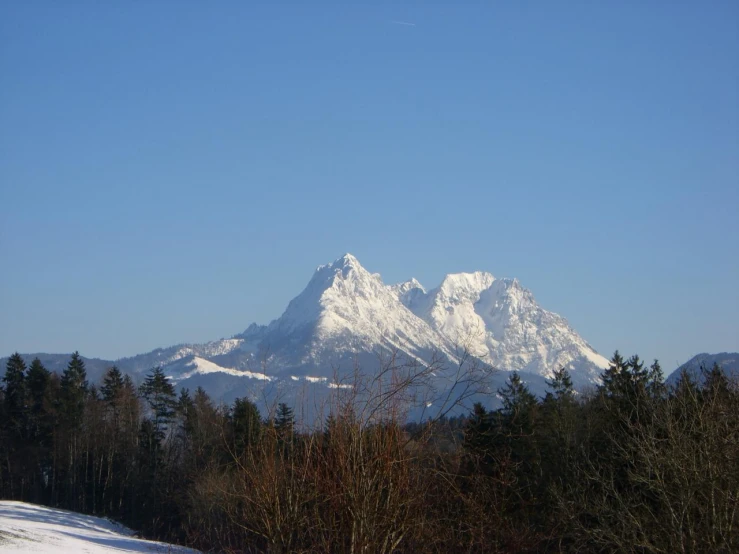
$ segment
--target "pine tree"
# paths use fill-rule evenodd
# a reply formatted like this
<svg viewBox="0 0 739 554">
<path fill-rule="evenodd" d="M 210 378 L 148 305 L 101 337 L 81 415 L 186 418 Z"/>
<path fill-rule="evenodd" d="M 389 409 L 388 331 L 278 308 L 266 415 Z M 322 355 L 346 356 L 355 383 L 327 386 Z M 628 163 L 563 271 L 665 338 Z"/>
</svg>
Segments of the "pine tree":
<svg viewBox="0 0 739 554">
<path fill-rule="evenodd" d="M 187 408 L 188 417 L 185 426 L 189 451 L 193 453 L 190 462 L 190 472 L 198 472 L 217 459 L 224 446 L 223 442 L 224 422 L 221 411 L 214 407 L 212 401 L 202 387 L 198 387 L 195 392 L 191 407 Z M 234 433 L 229 433 L 229 442 L 233 442 L 231 438 Z"/>
<path fill-rule="evenodd" d="M 50 416 L 50 403 L 48 395 L 49 385 L 51 374 L 43 365 L 39 359 L 35 358 L 32 362 L 27 375 L 27 384 L 29 408 L 29 431 L 33 441 L 40 443 L 44 446 L 48 446 L 50 440 L 53 427 L 53 421 Z"/>
<path fill-rule="evenodd" d="M 709 371 L 705 366 L 701 366 L 701 373 L 704 379 L 703 390 L 712 394 L 724 397 L 728 396 L 729 392 L 729 381 L 725 373 L 715 361 L 713 365 Z"/>
<path fill-rule="evenodd" d="M 180 418 L 185 422 L 193 417 L 195 406 L 194 401 L 187 388 L 181 388 L 177 402 L 176 411 Z"/>
<path fill-rule="evenodd" d="M 112 366 L 106 371 L 101 389 L 103 400 L 109 403 L 113 403 L 118 397 L 124 385 L 123 377 L 120 371 L 116 366 Z"/>
<path fill-rule="evenodd" d="M 294 416 L 293 409 L 284 403 L 279 403 L 278 406 L 275 421 L 275 429 L 279 437 L 283 440 L 288 440 L 293 436 L 294 424 Z"/>
<path fill-rule="evenodd" d="M 529 410 L 534 407 L 537 403 L 536 397 L 530 392 L 528 388 L 522 381 L 518 372 L 513 371 L 506 385 L 498 390 L 503 400 L 503 404 L 502 413 L 507 417 L 513 419 L 526 416 Z"/>
<path fill-rule="evenodd" d="M 139 469 L 136 478 L 138 516 L 151 532 L 162 532 L 162 526 L 176 516 L 174 490 L 175 482 L 182 480 L 181 469 L 175 466 L 174 460 L 178 458 L 175 440 L 167 439 L 171 434 L 177 413 L 177 397 L 174 387 L 161 368 L 153 368 L 139 388 L 140 395 L 147 401 L 150 416 L 141 422 L 139 436 L 139 453 L 137 464 Z"/>
<path fill-rule="evenodd" d="M 179 422 L 178 431 L 178 439 L 183 444 L 183 448 L 187 448 L 187 444 L 193 432 L 193 428 L 197 417 L 194 399 L 190 396 L 189 389 L 184 388 L 180 390 L 180 394 L 177 400 L 175 411 Z"/>
<path fill-rule="evenodd" d="M 626 375 L 628 371 L 628 366 L 626 362 L 617 350 L 614 354 L 610 361 L 609 366 L 604 372 L 602 376 L 602 381 L 601 390 L 610 396 L 618 394 L 624 388 L 623 384 L 627 379 Z"/>
<path fill-rule="evenodd" d="M 121 519 L 127 519 L 132 522 L 138 505 L 134 494 L 136 478 L 136 461 L 139 454 L 139 429 L 141 409 L 141 403 L 137 393 L 137 389 L 129 375 L 123 375 L 123 386 L 118 399 L 119 417 L 116 436 L 115 451 L 115 468 L 121 467 L 121 471 L 113 471 L 113 478 L 115 479 L 112 505 L 116 507 L 116 512 Z"/>
<path fill-rule="evenodd" d="M 539 481 L 537 494 L 540 499 L 542 520 L 554 515 L 559 498 L 555 491 L 563 486 L 572 476 L 577 454 L 577 435 L 578 423 L 582 414 L 581 405 L 576 402 L 570 375 L 564 367 L 554 373 L 553 377 L 547 384 L 551 390 L 547 392 L 541 406 L 541 416 L 535 429 L 536 441 L 541 454 L 541 477 Z"/>
<path fill-rule="evenodd" d="M 29 397 L 30 406 L 33 411 L 40 411 L 51 374 L 43 365 L 39 358 L 34 358 L 28 370 L 27 377 L 27 386 Z"/>
<path fill-rule="evenodd" d="M 601 401 L 600 408 L 619 415 L 614 421 L 621 419 L 622 432 L 626 432 L 625 428 L 650 418 L 659 401 L 666 393 L 664 386 L 661 368 L 656 360 L 650 368 L 646 368 L 638 356 L 634 355 L 625 362 L 616 351 L 609 367 L 603 374 L 603 383 L 599 388 L 601 395 Z"/>
<path fill-rule="evenodd" d="M 84 410 L 84 402 L 88 387 L 85 364 L 78 352 L 74 352 L 68 365 L 64 371 L 61 378 L 61 402 L 62 416 L 69 428 L 74 429 L 78 427 L 81 423 Z"/>
<path fill-rule="evenodd" d="M 6 372 L 3 378 L 4 388 L 4 416 L 6 429 L 10 440 L 18 442 L 22 440 L 25 435 L 27 412 L 26 364 L 18 352 L 10 356 L 6 365 Z"/>
<path fill-rule="evenodd" d="M 659 379 L 661 374 L 661 370 L 658 363 L 650 370 L 646 369 L 637 354 L 625 361 L 616 350 L 609 366 L 604 372 L 600 389 L 606 396 L 618 400 L 621 404 L 635 406 L 645 398 L 649 389 L 650 378 Z"/>
<path fill-rule="evenodd" d="M 482 455 L 489 454 L 492 447 L 493 414 L 487 411 L 480 402 L 476 402 L 464 428 L 464 445 L 465 449 L 478 455 Z"/>
<path fill-rule="evenodd" d="M 93 385 L 89 386 L 88 391 L 87 398 L 88 400 L 98 402 L 102 400 L 102 398 L 100 392 L 98 391 L 98 387 L 93 384 Z"/>
<path fill-rule="evenodd" d="M 176 412 L 176 394 L 173 386 L 166 376 L 161 368 L 154 368 L 146 378 L 140 389 L 141 394 L 147 401 L 153 415 L 153 431 L 155 439 L 160 442 L 164 439 Z"/>
<path fill-rule="evenodd" d="M 547 384 L 556 399 L 572 399 L 574 395 L 574 390 L 570 374 L 565 367 L 558 370 L 554 370 L 552 380 L 547 380 Z"/>
<path fill-rule="evenodd" d="M 503 407 L 499 411 L 495 423 L 494 431 L 497 435 L 495 439 L 496 448 L 500 448 L 508 452 L 509 458 L 516 468 L 517 477 L 521 484 L 522 490 L 520 494 L 524 496 L 523 488 L 527 488 L 538 472 L 539 459 L 534 432 L 538 419 L 538 411 L 539 405 L 537 400 L 520 378 L 518 372 L 513 372 L 506 385 L 497 391 L 503 399 Z"/>
<path fill-rule="evenodd" d="M 647 376 L 647 391 L 650 397 L 654 399 L 663 399 L 667 393 L 667 388 L 664 381 L 664 375 L 658 360 L 655 359 L 653 363 L 650 367 Z"/>
<path fill-rule="evenodd" d="M 628 366 L 630 370 L 631 378 L 632 382 L 637 383 L 645 383 L 649 376 L 649 370 L 644 366 L 644 362 L 641 361 L 638 355 L 633 355 L 628 362 Z"/>
<path fill-rule="evenodd" d="M 27 434 L 27 404 L 25 363 L 19 354 L 15 353 L 9 359 L 6 366 L 6 372 L 3 378 L 4 388 L 4 399 L 0 421 L 0 453 L 1 458 L 0 476 L 6 483 L 5 490 L 0 492 L 7 498 L 24 499 L 25 483 L 27 476 L 27 457 L 23 451 Z"/>
<path fill-rule="evenodd" d="M 283 428 L 292 429 L 294 422 L 294 416 L 293 409 L 289 407 L 286 403 L 279 403 L 276 415 L 275 425 L 278 429 Z"/>
<path fill-rule="evenodd" d="M 242 453 L 244 450 L 253 445 L 258 441 L 261 431 L 261 417 L 258 409 L 256 405 L 247 399 L 235 399 L 231 415 L 234 439 L 234 445 L 238 453 Z M 281 423 L 276 424 L 276 426 L 287 426 L 287 414 L 285 414 L 285 420 Z"/>
<path fill-rule="evenodd" d="M 64 490 L 66 506 L 74 510 L 84 509 L 85 471 L 84 433 L 82 427 L 88 386 L 85 365 L 78 352 L 74 352 L 62 375 L 60 382 L 60 392 L 58 404 L 59 414 L 59 422 L 55 438 L 57 445 L 57 458 L 66 462 L 65 466 L 55 473 L 55 477 L 60 480 L 60 488 Z"/>
<path fill-rule="evenodd" d="M 680 372 L 674 388 L 674 395 L 679 395 L 683 390 L 683 394 L 690 394 L 694 396 L 697 396 L 699 389 L 698 385 L 690 371 L 684 368 Z"/>
</svg>

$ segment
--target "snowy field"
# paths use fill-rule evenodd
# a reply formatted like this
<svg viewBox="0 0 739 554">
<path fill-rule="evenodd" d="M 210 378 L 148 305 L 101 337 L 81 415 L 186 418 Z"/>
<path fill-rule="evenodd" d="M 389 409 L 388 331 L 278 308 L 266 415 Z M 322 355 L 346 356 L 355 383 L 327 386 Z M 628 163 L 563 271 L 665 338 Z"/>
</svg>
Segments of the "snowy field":
<svg viewBox="0 0 739 554">
<path fill-rule="evenodd" d="M 0 501 L 0 552 L 30 552 L 55 554 L 78 553 L 147 553 L 196 554 L 196 550 L 135 538 L 131 530 L 121 525 L 104 519 L 62 510 L 14 501 Z"/>
</svg>

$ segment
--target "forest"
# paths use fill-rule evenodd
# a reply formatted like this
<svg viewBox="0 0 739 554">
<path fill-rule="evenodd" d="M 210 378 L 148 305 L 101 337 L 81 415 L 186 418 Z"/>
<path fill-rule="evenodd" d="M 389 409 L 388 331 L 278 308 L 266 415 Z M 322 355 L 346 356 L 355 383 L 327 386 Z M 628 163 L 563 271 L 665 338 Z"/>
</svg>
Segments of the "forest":
<svg viewBox="0 0 739 554">
<path fill-rule="evenodd" d="M 596 388 L 575 392 L 567 370 L 556 371 L 543 398 L 535 397 L 514 371 L 503 388 L 488 393 L 503 402 L 493 411 L 476 402 L 464 416 L 444 415 L 409 423 L 402 408 L 408 381 L 391 377 L 367 399 L 356 396 L 357 387 L 338 390 L 327 417 L 309 425 L 296 419 L 296 407 L 279 402 L 265 414 L 247 397 L 220 406 L 201 389 L 177 391 L 161 370 L 154 367 L 139 386 L 113 366 L 99 383 L 88 383 L 84 362 L 76 352 L 61 375 L 47 371 L 37 358 L 27 366 L 20 354 L 10 356 L 0 390 L 0 496 L 117 519 L 147 537 L 191 546 L 205 552 L 249 553 L 328 552 L 375 553 L 434 552 L 567 552 L 720 553 L 739 552 L 739 387 L 717 367 L 704 368 L 700 380 L 684 372 L 674 385 L 666 385 L 658 362 L 648 366 L 636 356 L 624 358 L 616 351 Z"/>
</svg>

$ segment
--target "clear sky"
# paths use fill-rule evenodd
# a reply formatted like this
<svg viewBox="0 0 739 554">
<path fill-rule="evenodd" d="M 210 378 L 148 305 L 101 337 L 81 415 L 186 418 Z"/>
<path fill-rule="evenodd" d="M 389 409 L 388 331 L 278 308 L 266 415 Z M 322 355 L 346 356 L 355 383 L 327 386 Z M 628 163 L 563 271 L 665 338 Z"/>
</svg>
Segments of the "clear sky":
<svg viewBox="0 0 739 554">
<path fill-rule="evenodd" d="M 181 342 L 200 342 L 239 333 L 253 321 L 267 323 L 306 285 L 315 267 L 350 252 L 389 283 L 415 277 L 430 288 L 448 272 L 479 270 L 521 279 L 544 307 L 561 314 L 606 357 L 616 350 L 661 360 L 667 371 L 699 351 L 739 350 L 739 9 L 738 2 L 409 2 L 337 3 L 10 1 L 0 3 L 0 351 L 80 352 L 88 356 L 115 358 Z"/>
</svg>

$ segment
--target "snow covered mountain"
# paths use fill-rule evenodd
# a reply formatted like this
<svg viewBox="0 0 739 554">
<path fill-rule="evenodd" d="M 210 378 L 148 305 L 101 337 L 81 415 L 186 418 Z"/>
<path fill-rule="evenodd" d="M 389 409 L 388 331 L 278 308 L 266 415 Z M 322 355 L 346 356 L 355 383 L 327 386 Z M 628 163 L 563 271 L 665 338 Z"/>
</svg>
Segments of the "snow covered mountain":
<svg viewBox="0 0 739 554">
<path fill-rule="evenodd" d="M 529 290 L 522 287 L 517 279 L 497 279 L 488 272 L 448 274 L 440 286 L 428 292 L 415 280 L 395 286 L 402 303 L 441 335 L 453 343 L 466 345 L 473 354 L 487 361 L 497 368 L 520 371 L 550 377 L 553 370 L 566 366 L 582 382 L 595 382 L 609 362 L 600 355 L 572 329 L 564 318 L 540 307 Z"/>
<path fill-rule="evenodd" d="M 290 302 L 283 315 L 265 327 L 252 327 L 239 337 L 255 352 L 271 352 L 270 362 L 279 368 L 288 367 L 292 373 L 297 368 L 316 369 L 323 374 L 343 358 L 375 352 L 379 349 L 396 349 L 413 358 L 423 359 L 435 350 L 451 358 L 455 356 L 453 345 L 403 305 L 394 289 L 385 285 L 378 274 L 370 274 L 352 255 L 347 254 L 331 264 L 320 266 L 304 291 Z"/>
<path fill-rule="evenodd" d="M 428 291 L 415 279 L 395 285 L 385 285 L 379 275 L 368 272 L 353 255 L 346 254 L 332 263 L 318 267 L 305 289 L 291 301 L 282 316 L 267 325 L 253 324 L 242 333 L 229 338 L 198 345 L 179 345 L 116 361 L 119 369 L 141 376 L 152 367 L 159 366 L 179 385 L 191 388 L 202 386 L 217 398 L 228 400 L 238 396 L 265 397 L 306 385 L 325 387 L 336 386 L 357 367 L 370 374 L 379 367 L 379 360 L 395 354 L 403 359 L 422 364 L 440 361 L 453 368 L 464 351 L 485 364 L 501 370 L 501 383 L 507 371 L 518 370 L 534 389 L 541 390 L 545 378 L 562 366 L 569 368 L 576 387 L 594 383 L 608 363 L 559 316 L 540 307 L 530 292 L 514 279 L 500 279 L 483 272 L 452 274 L 446 276 L 440 286 Z"/>
</svg>

